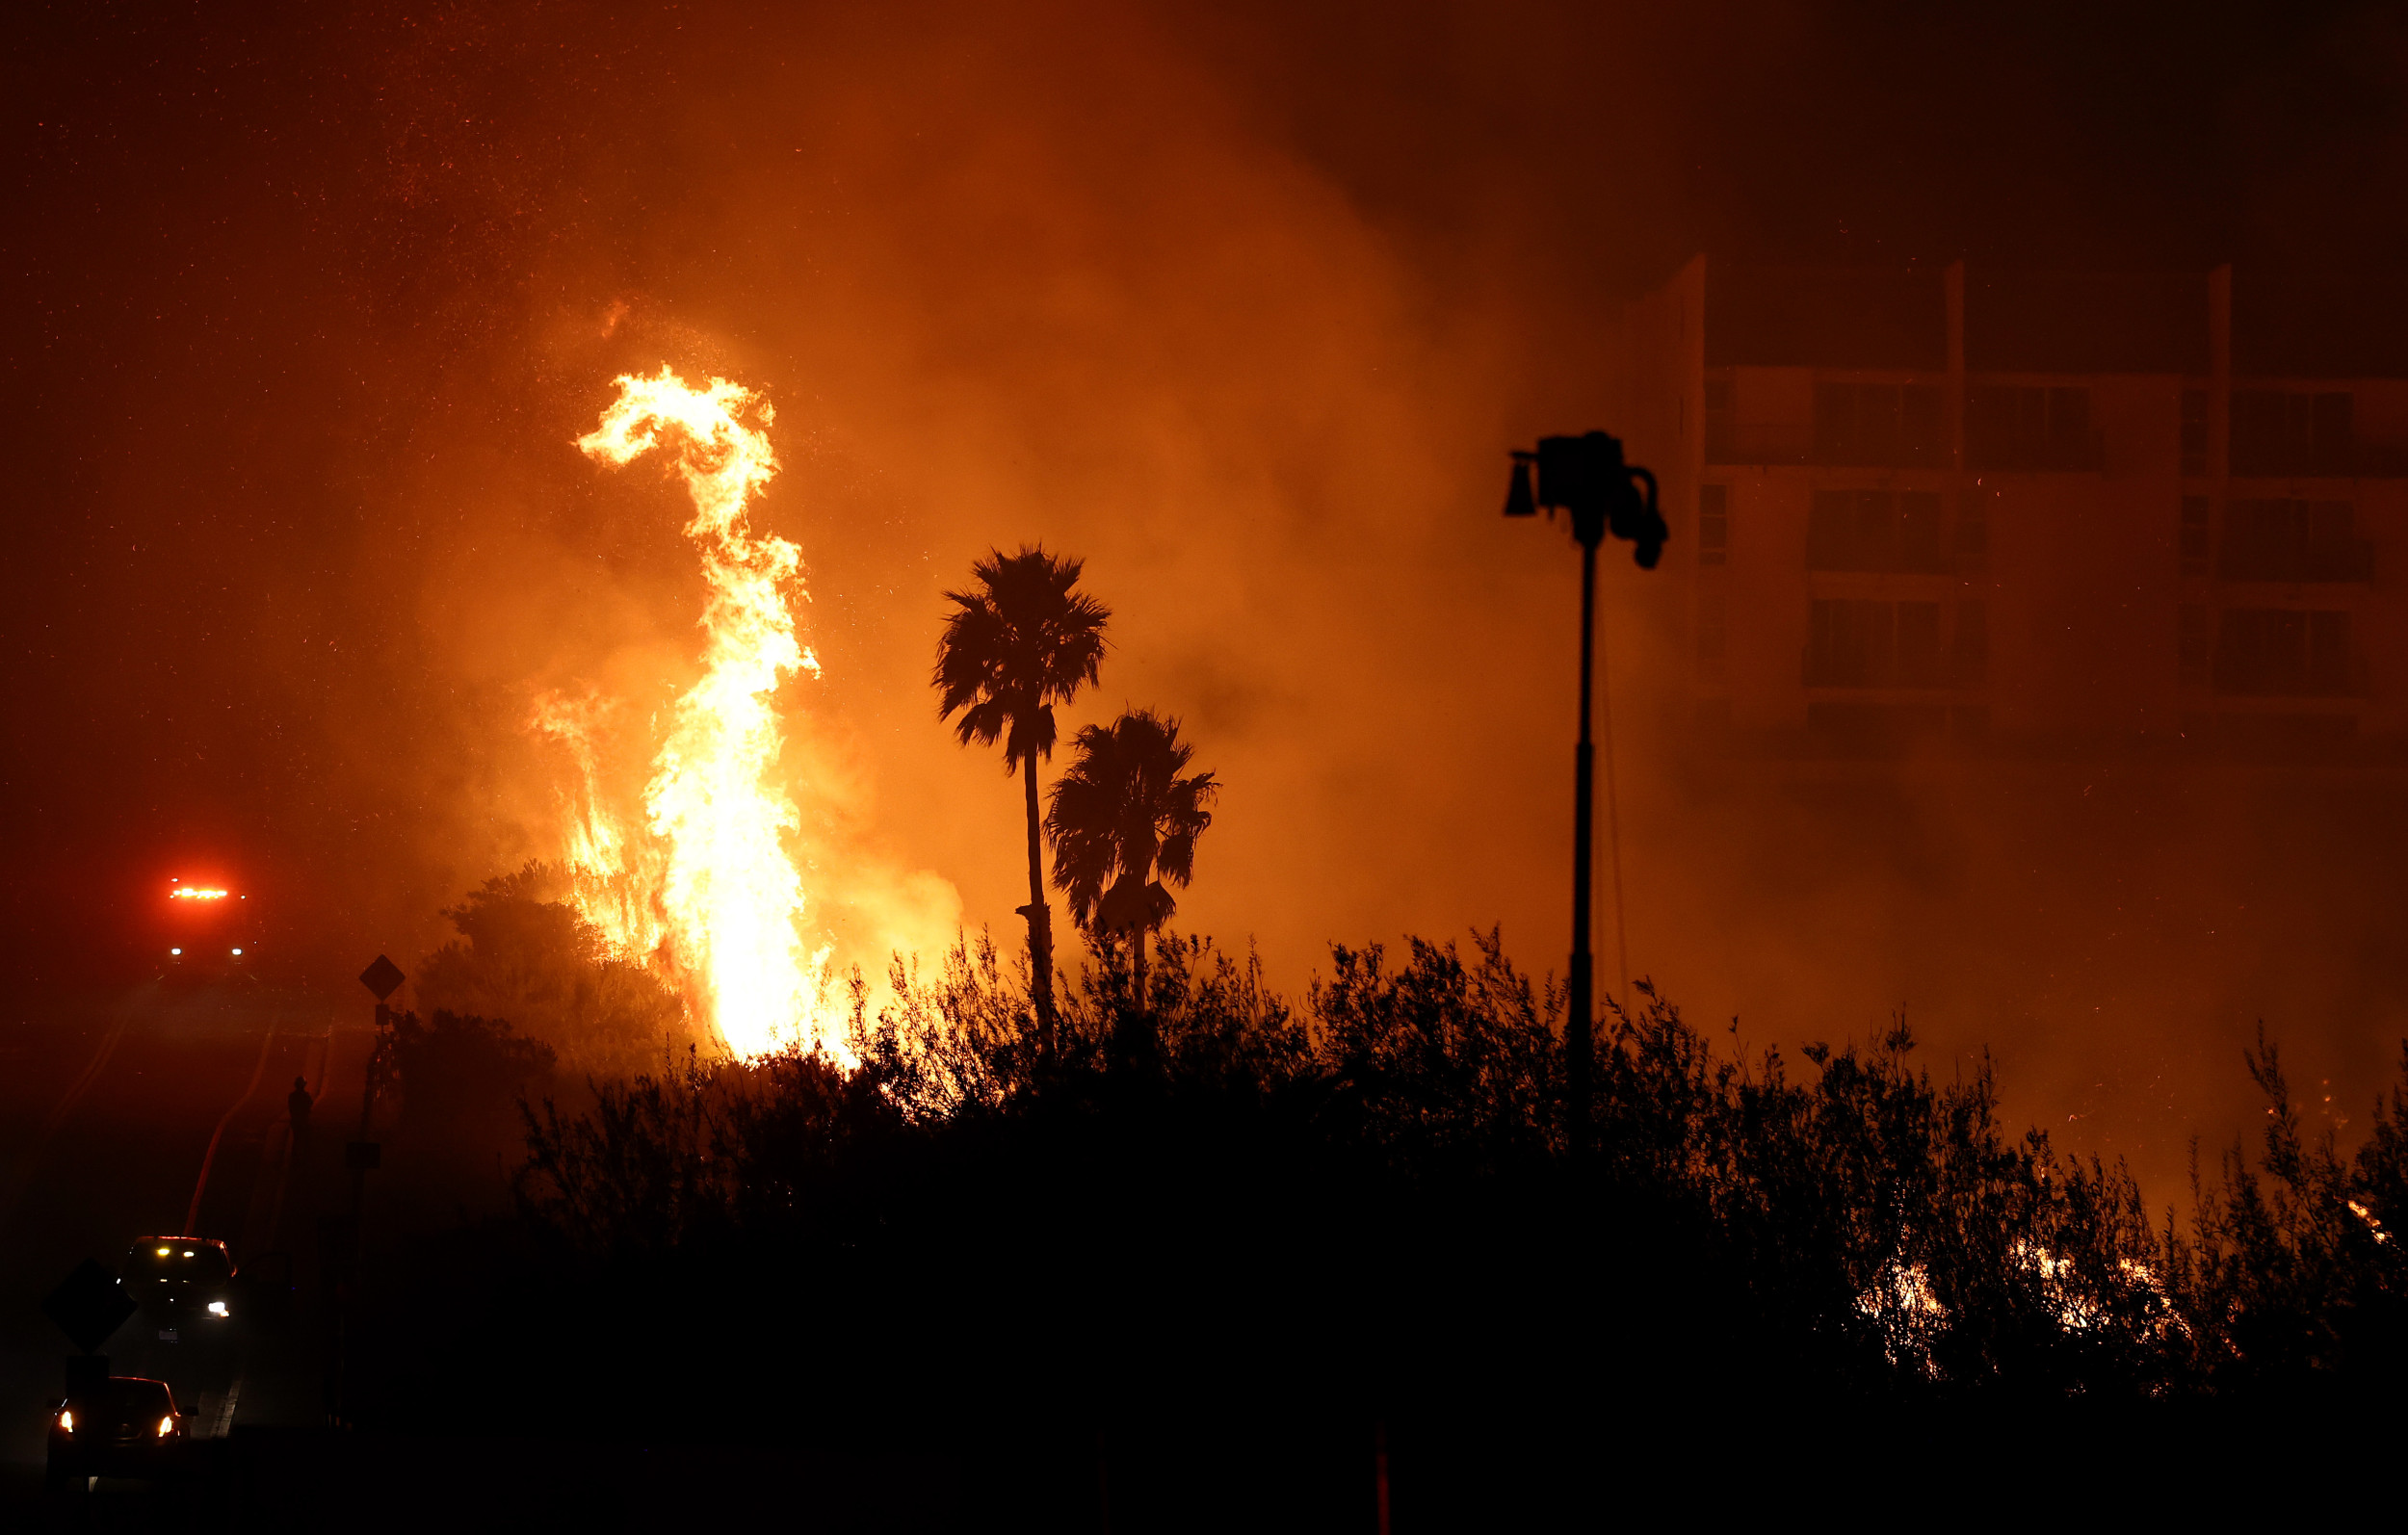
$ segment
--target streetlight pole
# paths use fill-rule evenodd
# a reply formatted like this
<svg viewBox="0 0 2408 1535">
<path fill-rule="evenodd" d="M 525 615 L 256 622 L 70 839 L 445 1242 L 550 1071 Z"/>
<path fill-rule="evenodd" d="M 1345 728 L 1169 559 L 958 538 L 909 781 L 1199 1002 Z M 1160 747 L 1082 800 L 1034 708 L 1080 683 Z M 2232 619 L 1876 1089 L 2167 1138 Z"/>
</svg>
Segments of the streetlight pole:
<svg viewBox="0 0 2408 1535">
<path fill-rule="evenodd" d="M 1587 1150 L 1588 1113 L 1592 1096 L 1594 966 L 1591 941 L 1594 752 L 1591 724 L 1594 691 L 1594 629 L 1599 529 L 1584 529 L 1577 518 L 1575 532 L 1582 548 L 1582 590 L 1579 732 L 1576 758 L 1573 892 L 1573 946 L 1570 964 L 1570 1012 L 1566 1028 L 1567 1138 L 1578 1156 Z"/>
<path fill-rule="evenodd" d="M 1565 1139 L 1576 1158 L 1589 1149 L 1594 1049 L 1594 960 L 1590 941 L 1592 892 L 1595 750 L 1592 735 L 1597 553 L 1607 533 L 1635 543 L 1634 561 L 1646 570 L 1656 565 L 1668 532 L 1659 512 L 1657 481 L 1649 470 L 1624 463 L 1620 441 L 1599 430 L 1581 436 L 1542 437 L 1535 452 L 1515 451 L 1505 515 L 1531 516 L 1541 507 L 1567 509 L 1582 555 L 1579 733 L 1576 750 L 1572 951 L 1565 1038 L 1566 1067 Z"/>
</svg>

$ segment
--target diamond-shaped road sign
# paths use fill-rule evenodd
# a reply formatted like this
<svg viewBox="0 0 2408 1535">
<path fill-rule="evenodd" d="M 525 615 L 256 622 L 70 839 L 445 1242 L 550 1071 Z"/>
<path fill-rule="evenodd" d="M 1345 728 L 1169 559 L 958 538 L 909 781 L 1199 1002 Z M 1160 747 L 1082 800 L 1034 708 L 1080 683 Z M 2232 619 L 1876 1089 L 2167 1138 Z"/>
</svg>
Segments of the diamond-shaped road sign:
<svg viewBox="0 0 2408 1535">
<path fill-rule="evenodd" d="M 42 1303 L 42 1310 L 83 1352 L 95 1352 L 138 1309 L 105 1266 L 88 1258 Z"/>
<path fill-rule="evenodd" d="M 406 978 L 405 975 L 386 955 L 380 954 L 358 977 L 361 983 L 368 988 L 380 1002 L 385 1002 Z"/>
</svg>

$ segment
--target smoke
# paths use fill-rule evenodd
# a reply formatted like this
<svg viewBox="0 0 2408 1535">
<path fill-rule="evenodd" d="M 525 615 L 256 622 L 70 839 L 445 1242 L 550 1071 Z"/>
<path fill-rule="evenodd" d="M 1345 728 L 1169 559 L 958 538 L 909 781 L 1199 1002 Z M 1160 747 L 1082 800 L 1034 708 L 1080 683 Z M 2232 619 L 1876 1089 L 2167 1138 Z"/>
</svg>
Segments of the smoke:
<svg viewBox="0 0 2408 1535">
<path fill-rule="evenodd" d="M 2174 23 L 2141 15 L 2058 47 L 2050 25 L 1802 7 L 1246 9 L 702 7 L 648 14 L 571 4 L 510 9 L 358 6 L 271 34 L 173 14 L 40 39 L 27 220 L 10 241 L 39 299 L 11 320 L 24 485 L 62 518 L 18 535 L 9 782 L 48 889 L 13 896 L 20 932 L 90 934 L 187 848 L 229 859 L 272 903 L 314 975 L 433 947 L 440 906 L 492 872 L 557 852 L 575 763 L 525 724 L 543 696 L 618 698 L 629 742 L 698 677 L 703 589 L 675 498 L 644 474 L 598 475 L 574 449 L 626 372 L 742 378 L 776 403 L 781 474 L 750 514 L 804 552 L 802 632 L 825 670 L 782 718 L 805 843 L 844 871 L 854 950 L 911 912 L 926 955 L 961 921 L 1010 935 L 1025 882 L 1017 786 L 936 723 L 927 682 L 944 590 L 991 544 L 1072 551 L 1116 615 L 1101 685 L 1065 726 L 1143 705 L 1175 715 L 1225 789 L 1180 925 L 1261 949 L 1276 981 L 1302 985 L 1325 946 L 1498 924 L 1526 964 L 1560 970 L 1566 923 L 1576 563 L 1561 533 L 1498 520 L 1505 448 L 1544 431 L 1612 425 L 1616 308 L 1697 247 L 1794 259 L 2208 265 L 2279 221 L 2288 252 L 2348 190 L 2291 173 L 2349 119 L 2249 160 L 2232 139 L 2319 69 L 2318 21 L 2274 39 L 2278 88 L 2243 91 L 2259 38 L 2215 33 L 2174 66 L 2151 62 Z M 1901 1005 L 1948 1059 L 1994 1045 L 2016 1110 L 2090 1148 L 2136 1152 L 2154 1195 L 2173 1197 L 2188 1134 L 2246 1126 L 2236 1047 L 2260 1014 L 2358 1099 L 2388 1064 L 2397 897 L 2376 869 L 2400 828 L 2370 794 L 2117 772 L 1824 782 L 1698 765 L 1668 721 L 1686 658 L 1642 578 L 1617 570 L 1607 591 L 1631 964 L 1753 1044 L 1870 1031 Z M 2370 112 L 2396 107 L 2382 71 L 2354 65 Z M 641 782 L 641 752 L 602 774 Z"/>
</svg>

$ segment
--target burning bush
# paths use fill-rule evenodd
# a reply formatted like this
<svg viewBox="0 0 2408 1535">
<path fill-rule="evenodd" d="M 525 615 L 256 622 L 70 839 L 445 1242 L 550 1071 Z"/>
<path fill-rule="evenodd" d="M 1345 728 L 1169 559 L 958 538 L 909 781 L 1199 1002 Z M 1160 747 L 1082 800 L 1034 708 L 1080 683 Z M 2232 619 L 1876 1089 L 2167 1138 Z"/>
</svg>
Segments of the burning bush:
<svg viewBox="0 0 2408 1535">
<path fill-rule="evenodd" d="M 2262 1036 L 2244 1059 L 2268 1106 L 2255 1163 L 2238 1144 L 2221 1156 L 2221 1178 L 2212 1189 L 2192 1170 L 2198 1216 L 2190 1238 L 2169 1230 L 2165 1257 L 2191 1329 L 2190 1365 L 2207 1385 L 2224 1394 L 2290 1392 L 2394 1370 L 2408 1350 L 2408 1260 L 2403 1258 L 2393 1225 L 2408 1214 L 2408 1092 L 2397 1086 L 2375 1103 L 2370 1137 L 2352 1160 L 2341 1157 L 2331 1132 L 2313 1143 L 2304 1138 L 2276 1048 Z M 2408 1082 L 2408 1044 L 2403 1045 L 2403 1080 Z"/>
</svg>

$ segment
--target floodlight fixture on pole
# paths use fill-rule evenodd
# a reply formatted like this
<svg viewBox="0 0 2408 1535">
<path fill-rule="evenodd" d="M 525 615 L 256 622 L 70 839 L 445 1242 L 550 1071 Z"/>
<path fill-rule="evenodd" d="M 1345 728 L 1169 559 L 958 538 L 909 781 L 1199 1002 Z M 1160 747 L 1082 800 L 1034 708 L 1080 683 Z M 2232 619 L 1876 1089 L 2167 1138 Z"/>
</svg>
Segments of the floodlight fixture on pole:
<svg viewBox="0 0 2408 1535">
<path fill-rule="evenodd" d="M 1584 1155 L 1589 1142 L 1594 1025 L 1594 977 L 1590 937 L 1594 753 L 1591 732 L 1597 550 L 1608 533 L 1634 544 L 1634 561 L 1642 569 L 1654 569 L 1669 533 L 1659 511 L 1657 480 L 1648 469 L 1625 463 L 1621 441 L 1600 430 L 1582 435 L 1542 437 L 1534 452 L 1516 450 L 1505 514 L 1509 517 L 1533 516 L 1541 508 L 1566 510 L 1583 558 L 1580 671 L 1579 739 L 1576 753 L 1573 940 L 1566 1029 L 1566 1139 L 1575 1157 Z"/>
</svg>

